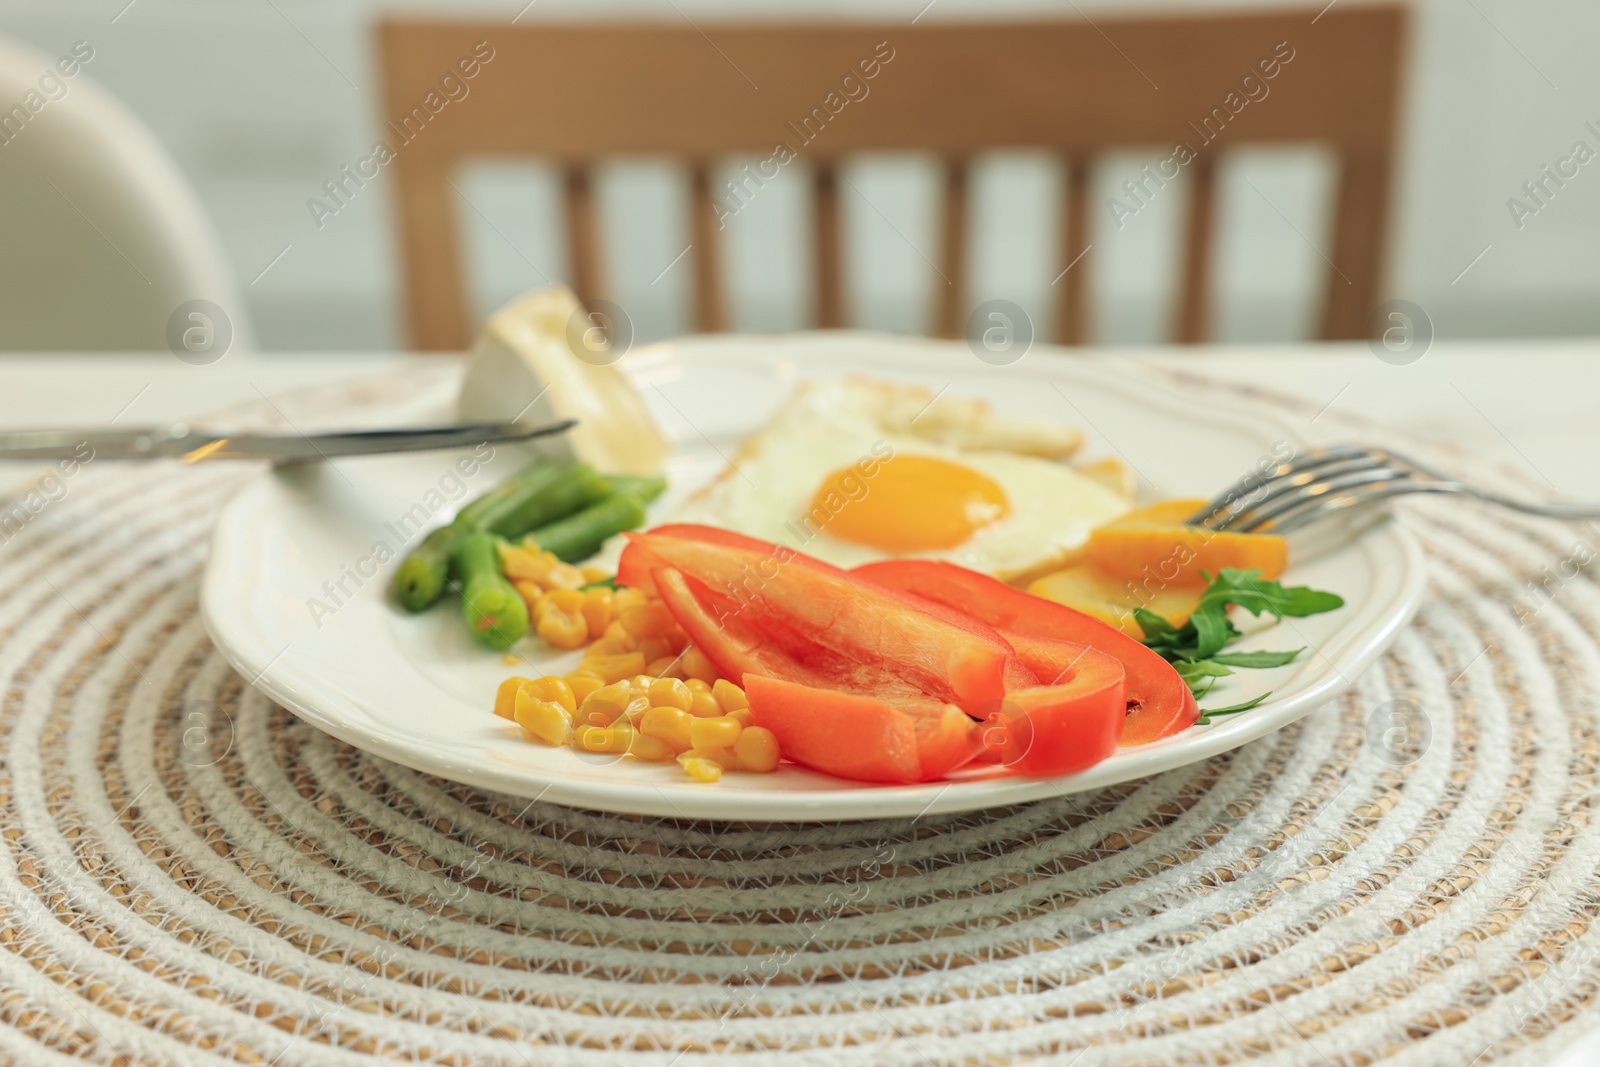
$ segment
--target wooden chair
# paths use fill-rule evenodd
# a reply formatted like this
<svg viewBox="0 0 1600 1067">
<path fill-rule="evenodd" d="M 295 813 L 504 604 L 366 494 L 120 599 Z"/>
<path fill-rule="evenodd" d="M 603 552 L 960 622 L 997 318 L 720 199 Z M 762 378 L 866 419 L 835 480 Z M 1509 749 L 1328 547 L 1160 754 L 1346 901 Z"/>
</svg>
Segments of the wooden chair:
<svg viewBox="0 0 1600 1067">
<path fill-rule="evenodd" d="M 1087 244 L 1089 162 L 1110 148 L 1189 145 L 1195 154 L 1181 169 L 1191 187 L 1176 332 L 1180 342 L 1206 337 L 1216 153 L 1248 144 L 1316 141 L 1331 147 L 1341 164 L 1320 333 L 1324 339 L 1360 338 L 1378 296 L 1406 18 L 1400 7 L 1340 7 L 1218 16 L 1148 17 L 1033 23 L 737 26 L 703 23 L 589 25 L 387 20 L 377 30 L 387 115 L 396 131 L 480 41 L 494 50 L 461 99 L 433 118 L 411 141 L 394 145 L 409 330 L 415 348 L 462 350 L 471 336 L 450 173 L 466 157 L 538 156 L 564 168 L 568 241 L 574 288 L 586 302 L 604 295 L 590 172 L 600 159 L 623 154 L 673 156 L 686 161 L 691 178 L 695 327 L 706 332 L 725 328 L 717 234 L 721 191 L 712 189 L 713 165 L 734 154 L 767 157 L 786 142 L 812 174 L 816 326 L 843 325 L 837 169 L 841 157 L 869 150 L 924 150 L 944 161 L 937 332 L 959 337 L 967 309 L 963 291 L 968 163 L 977 152 L 1042 148 L 1064 159 L 1068 175 L 1060 265 L 1073 263 Z M 1079 344 L 1086 337 L 1085 264 L 1059 278 L 1059 341 Z"/>
</svg>

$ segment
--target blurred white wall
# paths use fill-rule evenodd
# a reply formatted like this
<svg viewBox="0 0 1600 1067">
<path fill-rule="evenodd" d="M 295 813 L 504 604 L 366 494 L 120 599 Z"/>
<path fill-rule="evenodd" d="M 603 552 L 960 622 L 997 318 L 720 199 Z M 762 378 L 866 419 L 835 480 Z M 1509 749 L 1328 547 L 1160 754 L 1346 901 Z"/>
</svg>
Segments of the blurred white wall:
<svg viewBox="0 0 1600 1067">
<path fill-rule="evenodd" d="M 81 38 L 93 42 L 97 56 L 87 74 L 118 95 L 152 127 L 196 186 L 222 234 L 265 348 L 376 348 L 402 344 L 390 188 L 380 177 L 319 230 L 305 204 L 339 168 L 367 154 L 380 126 L 371 24 L 385 10 L 437 11 L 510 20 L 647 17 L 652 19 L 863 18 L 886 21 L 1056 16 L 1217 8 L 1197 0 L 934 0 L 643 0 L 404 4 L 371 0 L 43 0 L 0 3 L 0 33 L 56 55 Z M 1535 215 L 1514 220 L 1506 202 L 1581 139 L 1600 149 L 1600 76 L 1589 53 L 1600 32 L 1600 6 L 1589 0 L 1421 0 L 1416 4 L 1409 85 L 1403 112 L 1387 289 L 1426 308 L 1440 336 L 1600 334 L 1600 166 L 1584 167 Z M 1277 340 L 1308 336 L 1315 320 L 1329 174 L 1326 159 L 1309 150 L 1235 153 L 1224 169 L 1216 322 L 1223 340 Z M 868 202 L 846 200 L 856 325 L 899 330 L 923 328 L 935 238 L 932 174 L 914 158 L 863 159 L 852 178 Z M 687 260 L 666 269 L 684 246 L 681 175 L 650 160 L 629 160 L 611 167 L 602 182 L 611 290 L 646 339 L 682 331 L 687 325 Z M 1028 307 L 1048 337 L 1056 253 L 1050 242 L 1060 178 L 1049 160 L 1014 156 L 985 160 L 977 185 L 973 299 L 1004 296 Z M 1181 196 L 1162 198 L 1118 229 L 1105 206 L 1106 196 L 1145 159 L 1133 153 L 1104 160 L 1095 177 L 1095 331 L 1106 344 L 1156 340 L 1167 330 Z M 550 174 L 534 163 L 471 168 L 458 183 L 477 210 L 462 213 L 480 310 L 565 270 Z M 801 327 L 807 306 L 801 190 L 794 186 L 759 198 L 730 224 L 726 237 L 734 273 L 734 321 L 753 330 Z M 1262 0 L 1226 7 L 1289 6 Z"/>
</svg>

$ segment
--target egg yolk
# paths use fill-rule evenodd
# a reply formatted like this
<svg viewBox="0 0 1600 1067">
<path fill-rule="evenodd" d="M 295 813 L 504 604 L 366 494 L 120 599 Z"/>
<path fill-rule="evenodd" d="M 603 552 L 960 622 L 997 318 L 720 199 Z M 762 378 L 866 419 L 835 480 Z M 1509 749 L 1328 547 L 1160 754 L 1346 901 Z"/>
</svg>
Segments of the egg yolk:
<svg viewBox="0 0 1600 1067">
<path fill-rule="evenodd" d="M 943 459 L 918 455 L 896 455 L 883 462 L 873 477 L 865 477 L 854 467 L 842 467 L 827 475 L 814 493 L 807 518 L 833 536 L 895 554 L 950 548 L 966 542 L 977 530 L 1007 515 L 1010 506 L 1000 485 L 978 471 Z"/>
</svg>

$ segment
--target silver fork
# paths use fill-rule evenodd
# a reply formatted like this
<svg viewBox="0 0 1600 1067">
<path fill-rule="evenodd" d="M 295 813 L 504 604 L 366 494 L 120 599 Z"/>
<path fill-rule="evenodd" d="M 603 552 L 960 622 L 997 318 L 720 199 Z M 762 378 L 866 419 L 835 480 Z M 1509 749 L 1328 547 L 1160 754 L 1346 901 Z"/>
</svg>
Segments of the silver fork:
<svg viewBox="0 0 1600 1067">
<path fill-rule="evenodd" d="M 1412 493 L 1462 494 L 1529 514 L 1562 519 L 1600 519 L 1600 506 L 1568 503 L 1534 504 L 1475 488 L 1391 450 L 1353 445 L 1336 445 L 1299 455 L 1265 471 L 1251 473 L 1235 483 L 1188 519 L 1186 523 L 1218 531 L 1286 533 L 1345 509 Z"/>
</svg>

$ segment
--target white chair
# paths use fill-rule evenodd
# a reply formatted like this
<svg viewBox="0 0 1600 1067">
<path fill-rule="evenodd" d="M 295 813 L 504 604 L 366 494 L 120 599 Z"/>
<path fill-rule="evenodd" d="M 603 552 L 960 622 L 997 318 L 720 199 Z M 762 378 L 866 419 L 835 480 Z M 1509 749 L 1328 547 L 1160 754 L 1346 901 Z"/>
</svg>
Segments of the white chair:
<svg viewBox="0 0 1600 1067">
<path fill-rule="evenodd" d="M 222 308 L 230 321 L 234 351 L 253 347 L 247 312 L 217 237 L 195 193 L 147 128 L 124 106 L 92 82 L 92 45 L 77 46 L 90 57 L 50 56 L 0 40 L 0 350 L 108 350 L 169 348 L 168 321 L 186 301 L 207 300 Z M 57 61 L 72 69 L 74 58 L 80 62 L 73 76 L 65 76 Z"/>
</svg>

